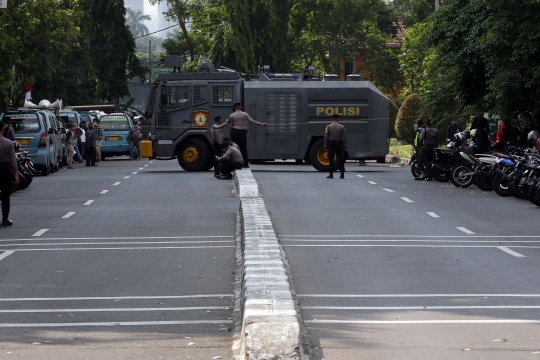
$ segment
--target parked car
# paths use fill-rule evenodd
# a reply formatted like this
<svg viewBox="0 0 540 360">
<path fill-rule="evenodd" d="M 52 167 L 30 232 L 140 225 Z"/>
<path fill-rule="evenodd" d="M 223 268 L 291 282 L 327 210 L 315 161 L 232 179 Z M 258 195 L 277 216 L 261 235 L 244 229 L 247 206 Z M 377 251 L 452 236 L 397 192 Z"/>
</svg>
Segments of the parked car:
<svg viewBox="0 0 540 360">
<path fill-rule="evenodd" d="M 101 159 L 103 160 L 108 156 L 129 155 L 129 149 L 128 134 L 132 126 L 131 119 L 129 116 L 122 113 L 115 113 L 111 114 L 102 114 L 98 117 L 103 130 L 103 134 L 101 148 Z"/>
</svg>

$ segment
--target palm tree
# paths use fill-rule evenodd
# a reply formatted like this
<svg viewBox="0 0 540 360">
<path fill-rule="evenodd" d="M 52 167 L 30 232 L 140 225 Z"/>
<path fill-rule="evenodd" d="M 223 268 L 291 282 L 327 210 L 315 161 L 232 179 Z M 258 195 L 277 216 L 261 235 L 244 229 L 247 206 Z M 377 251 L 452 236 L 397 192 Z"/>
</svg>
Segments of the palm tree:
<svg viewBox="0 0 540 360">
<path fill-rule="evenodd" d="M 143 24 L 143 21 L 151 20 L 150 16 L 142 14 L 141 10 L 134 11 L 134 10 L 130 8 L 126 8 L 126 23 L 129 27 L 132 33 L 134 38 L 140 36 L 149 34 L 148 28 Z"/>
</svg>

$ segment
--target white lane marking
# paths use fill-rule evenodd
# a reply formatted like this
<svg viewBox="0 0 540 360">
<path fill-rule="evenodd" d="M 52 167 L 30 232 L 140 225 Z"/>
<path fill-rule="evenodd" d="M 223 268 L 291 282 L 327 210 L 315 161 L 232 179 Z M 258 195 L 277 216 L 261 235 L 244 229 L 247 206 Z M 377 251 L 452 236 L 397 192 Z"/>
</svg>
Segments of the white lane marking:
<svg viewBox="0 0 540 360">
<path fill-rule="evenodd" d="M 1 254 L 0 255 L 0 260 L 1 260 L 5 258 L 14 253 L 14 251 L 6 251 Z"/>
<path fill-rule="evenodd" d="M 23 246 L 44 246 L 67 245 L 114 245 L 153 244 L 187 244 L 210 243 L 231 243 L 236 241 L 234 240 L 224 240 L 204 241 L 198 240 L 196 241 L 179 241 L 157 242 L 95 242 L 73 243 L 51 243 L 47 242 L 41 243 L 12 244 L 0 244 L 0 247 Z"/>
<path fill-rule="evenodd" d="M 464 293 L 466 294 L 299 294 L 296 296 L 303 297 L 326 298 L 427 298 L 434 297 L 432 298 L 441 297 L 500 297 L 516 297 L 518 298 L 523 297 L 525 298 L 536 297 L 540 298 L 540 294 L 482 294 L 484 293 L 476 294 L 470 294 Z"/>
<path fill-rule="evenodd" d="M 540 309 L 540 306 L 536 305 L 529 306 L 525 305 L 523 306 L 414 306 L 392 307 L 357 307 L 353 306 L 349 307 L 327 306 L 302 306 L 301 309 L 324 310 L 454 310 L 477 309 Z M 13 310 L 0 310 L 0 312 L 9 312 Z M 54 312 L 48 310 L 46 312 Z M 34 310 L 29 310 L 30 313 Z M 21 312 L 25 312 L 24 310 Z"/>
<path fill-rule="evenodd" d="M 130 176 L 125 176 L 124 179 L 126 179 L 130 178 Z"/>
<path fill-rule="evenodd" d="M 83 205 L 87 206 L 92 204 L 94 201 L 95 200 L 88 200 L 87 202 L 83 204 Z"/>
<path fill-rule="evenodd" d="M 206 307 L 176 307 L 166 308 L 168 307 L 160 308 L 103 308 L 81 309 L 26 309 L 18 310 L 20 309 L 10 310 L 0 310 L 0 313 L 64 313 L 68 312 L 72 313 L 77 312 L 143 312 L 166 311 L 180 311 L 203 310 L 229 310 L 222 306 L 208 306 Z"/>
<path fill-rule="evenodd" d="M 385 188 L 382 188 L 382 190 L 392 193 L 395 192 L 393 190 Z"/>
<path fill-rule="evenodd" d="M 427 214 L 434 218 L 438 218 L 441 216 L 439 216 L 433 212 L 427 212 Z"/>
<path fill-rule="evenodd" d="M 527 243 L 532 243 L 536 244 L 540 243 L 540 241 L 535 240 L 525 241 L 516 241 L 486 240 L 437 240 L 403 239 L 362 239 L 348 240 L 340 239 L 342 240 L 331 239 L 317 239 L 313 240 L 301 239 L 284 239 L 284 241 L 291 242 L 330 242 L 328 243 L 337 242 L 371 242 L 375 243 L 380 242 L 393 242 L 397 243 L 401 242 L 404 243 L 415 242 L 438 243 L 495 243 L 499 244 L 504 243 L 512 244 Z"/>
<path fill-rule="evenodd" d="M 136 300 L 159 299 L 179 299 L 202 298 L 213 298 L 220 297 L 218 298 L 232 297 L 235 295 L 231 294 L 201 294 L 199 295 L 189 295 L 167 296 L 132 296 L 110 297 L 80 297 L 52 298 L 0 298 L 0 302 L 7 302 L 30 301 L 74 301 L 97 300 Z"/>
<path fill-rule="evenodd" d="M 11 250 L 16 252 L 23 251 L 60 251 L 93 250 L 155 250 L 178 249 L 201 249 L 224 248 L 233 248 L 236 246 L 199 246 L 181 247 L 176 247 L 113 247 L 107 248 L 109 247 L 99 248 L 61 248 L 39 249 L 19 249 Z"/>
<path fill-rule="evenodd" d="M 284 244 L 283 247 L 401 247 L 424 248 L 498 248 L 509 253 L 510 250 L 505 247 L 492 246 L 484 245 L 414 245 L 402 245 L 394 244 L 396 245 L 378 244 L 357 244 L 353 245 L 335 244 L 327 244 L 305 245 L 290 245 Z M 511 246 L 517 248 L 521 248 L 540 249 L 540 246 Z M 526 257 L 520 254 L 519 253 L 520 257 Z M 518 256 L 513 254 L 511 255 Z M 504 248 L 508 250 L 504 250 Z"/>
<path fill-rule="evenodd" d="M 72 237 L 66 238 L 57 238 L 23 239 L 4 239 L 0 240 L 0 242 L 21 241 L 49 241 L 54 240 L 58 241 L 77 240 L 119 240 L 152 239 L 192 239 L 227 238 L 235 238 L 232 236 L 183 236 L 161 237 L 139 237 L 133 236 L 135 237 L 88 237 L 76 238 Z"/>
<path fill-rule="evenodd" d="M 108 190 L 102 190 L 104 191 L 100 192 L 100 194 L 105 194 L 110 191 Z"/>
<path fill-rule="evenodd" d="M 516 252 L 508 248 L 509 247 L 500 246 L 499 249 L 507 253 L 516 257 L 526 257 L 526 256 Z"/>
<path fill-rule="evenodd" d="M 368 181 L 368 183 L 375 185 L 378 183 L 372 181 Z"/>
<path fill-rule="evenodd" d="M 357 177 L 362 178 L 363 178 L 363 175 L 357 175 Z"/>
<path fill-rule="evenodd" d="M 36 232 L 36 233 L 31 236 L 35 237 L 38 237 L 42 235 L 48 231 L 50 229 L 42 229 Z"/>
<path fill-rule="evenodd" d="M 443 235 L 389 235 L 322 235 L 318 234 L 314 235 L 281 235 L 280 233 L 280 237 L 307 237 L 311 238 L 330 237 L 393 237 L 407 237 L 430 238 L 540 238 L 540 235 L 478 235 L 474 236 L 454 235 L 447 236 Z"/>
<path fill-rule="evenodd" d="M 470 320 L 409 320 L 397 321 L 357 320 L 305 320 L 306 323 L 313 324 L 317 323 L 340 324 L 540 324 L 540 320 L 530 320 L 512 319 L 504 320 L 506 319 L 496 320 L 476 320 L 472 319 Z"/>
<path fill-rule="evenodd" d="M 138 169 L 140 170 L 144 170 L 144 168 L 142 167 L 140 168 Z"/>
<path fill-rule="evenodd" d="M 475 233 L 471 231 L 464 227 L 457 227 L 457 229 L 465 233 L 469 234 L 474 235 Z"/>
<path fill-rule="evenodd" d="M 131 173 L 134 175 L 138 173 L 136 172 Z"/>
<path fill-rule="evenodd" d="M 120 182 L 116 182 L 112 185 L 115 186 L 116 186 L 122 183 Z"/>
<path fill-rule="evenodd" d="M 138 326 L 161 325 L 182 325 L 205 324 L 230 324 L 234 322 L 231 320 L 192 320 L 190 321 L 153 321 L 131 322 L 99 322 L 77 323 L 12 323 L 0 324 L 0 328 L 12 328 L 47 327 L 73 327 L 106 326 Z"/>
<path fill-rule="evenodd" d="M 413 203 L 414 201 L 411 200 L 406 197 L 401 197 L 401 199 L 409 203 Z"/>
<path fill-rule="evenodd" d="M 66 219 L 67 219 L 74 215 L 76 212 L 69 212 L 61 218 Z"/>
<path fill-rule="evenodd" d="M 152 162 L 154 161 L 150 161 L 150 164 L 154 163 Z"/>
<path fill-rule="evenodd" d="M 144 167 L 148 167 L 148 165 L 144 165 Z"/>
</svg>

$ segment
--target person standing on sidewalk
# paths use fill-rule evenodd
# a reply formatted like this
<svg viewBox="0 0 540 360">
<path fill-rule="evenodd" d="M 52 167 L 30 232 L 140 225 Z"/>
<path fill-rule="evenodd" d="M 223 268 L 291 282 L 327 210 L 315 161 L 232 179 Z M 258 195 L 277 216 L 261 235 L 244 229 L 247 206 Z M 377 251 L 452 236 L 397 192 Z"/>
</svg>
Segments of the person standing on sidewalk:
<svg viewBox="0 0 540 360">
<path fill-rule="evenodd" d="M 103 134 L 102 127 L 100 124 L 98 118 L 94 119 L 93 130 L 93 137 L 96 145 L 95 146 L 96 162 L 100 163 L 101 159 L 101 148 L 102 138 Z"/>
<path fill-rule="evenodd" d="M 345 127 L 339 123 L 340 115 L 332 115 L 332 123 L 326 127 L 324 141 L 324 148 L 327 150 L 329 159 L 329 176 L 326 178 L 333 178 L 334 164 L 334 157 L 337 157 L 338 165 L 341 174 L 339 178 L 343 179 L 345 170 L 344 167 L 344 152 L 346 149 L 346 134 Z"/>
<path fill-rule="evenodd" d="M 94 130 L 94 124 L 90 123 L 89 126 L 88 130 L 86 132 L 86 166 L 97 166 L 96 163 L 96 142 L 93 130 Z"/>
<path fill-rule="evenodd" d="M 249 168 L 248 156 L 247 149 L 247 139 L 248 121 L 256 125 L 265 127 L 268 123 L 261 123 L 256 121 L 250 117 L 248 113 L 242 111 L 241 103 L 235 103 L 233 106 L 233 111 L 234 111 L 224 123 L 220 125 L 213 125 L 212 128 L 215 129 L 220 129 L 223 127 L 230 125 L 231 128 L 230 133 L 232 141 L 236 143 L 240 148 L 244 163 L 244 167 Z"/>
<path fill-rule="evenodd" d="M 15 184 L 16 186 L 19 182 L 18 169 L 13 142 L 7 138 L 4 137 L 4 123 L 0 120 L 0 184 L 2 208 L 2 221 L 1 226 L 10 226 L 14 223 L 9 219 L 10 205 L 10 198 L 12 183 L 12 179 L 14 176 Z"/>
<path fill-rule="evenodd" d="M 220 128 L 211 128 L 211 135 L 213 144 L 214 156 L 219 158 L 223 153 L 222 148 L 221 150 L 221 145 L 224 141 L 222 131 Z M 214 160 L 214 177 L 219 178 L 221 174 L 220 169 L 220 164 L 218 160 Z M 219 116 L 214 118 L 215 125 L 221 125 L 221 117 Z"/>
<path fill-rule="evenodd" d="M 133 125 L 128 134 L 128 138 L 130 149 L 130 160 L 139 160 L 141 159 L 140 154 L 140 144 L 142 137 L 142 131 L 141 127 L 139 127 L 137 118 L 133 120 Z M 134 150 L 137 149 L 137 154 L 135 157 Z"/>
<path fill-rule="evenodd" d="M 66 146 L 68 165 L 67 169 L 74 169 L 73 164 L 73 160 L 75 152 L 75 146 L 77 146 L 77 138 L 73 123 L 69 123 L 68 125 L 68 129 L 66 133 Z"/>
</svg>

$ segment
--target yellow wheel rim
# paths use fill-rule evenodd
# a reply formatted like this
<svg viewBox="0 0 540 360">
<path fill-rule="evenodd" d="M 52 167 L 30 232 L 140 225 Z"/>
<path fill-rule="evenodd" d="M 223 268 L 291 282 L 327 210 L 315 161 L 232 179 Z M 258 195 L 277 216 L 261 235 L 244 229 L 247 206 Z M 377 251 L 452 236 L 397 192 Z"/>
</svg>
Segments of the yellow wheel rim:
<svg viewBox="0 0 540 360">
<path fill-rule="evenodd" d="M 199 158 L 199 152 L 197 148 L 193 146 L 189 146 L 184 149 L 183 154 L 183 158 L 186 163 L 191 164 L 196 163 Z"/>
<path fill-rule="evenodd" d="M 318 151 L 317 152 L 317 159 L 319 162 L 321 164 L 325 166 L 329 166 L 329 161 L 328 152 L 324 147 L 320 147 Z M 336 156 L 334 156 L 334 159 L 336 159 Z"/>
</svg>

